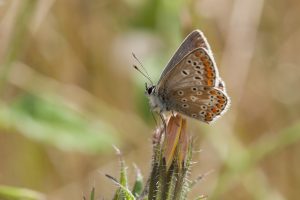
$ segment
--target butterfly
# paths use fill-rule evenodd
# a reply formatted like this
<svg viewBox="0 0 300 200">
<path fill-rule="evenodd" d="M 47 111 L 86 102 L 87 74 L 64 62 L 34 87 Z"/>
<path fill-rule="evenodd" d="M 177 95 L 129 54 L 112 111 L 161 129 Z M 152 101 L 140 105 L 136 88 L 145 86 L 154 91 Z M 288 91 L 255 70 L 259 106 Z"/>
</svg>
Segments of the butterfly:
<svg viewBox="0 0 300 200">
<path fill-rule="evenodd" d="M 192 118 L 208 123 L 215 121 L 219 117 L 228 109 L 230 103 L 230 99 L 226 92 L 224 83 L 219 76 L 218 70 L 210 47 L 203 33 L 199 30 L 194 30 L 186 37 L 174 55 L 170 60 L 161 75 L 157 85 L 146 85 L 146 94 L 149 100 L 152 110 L 161 114 L 167 111 L 177 112 Z"/>
</svg>

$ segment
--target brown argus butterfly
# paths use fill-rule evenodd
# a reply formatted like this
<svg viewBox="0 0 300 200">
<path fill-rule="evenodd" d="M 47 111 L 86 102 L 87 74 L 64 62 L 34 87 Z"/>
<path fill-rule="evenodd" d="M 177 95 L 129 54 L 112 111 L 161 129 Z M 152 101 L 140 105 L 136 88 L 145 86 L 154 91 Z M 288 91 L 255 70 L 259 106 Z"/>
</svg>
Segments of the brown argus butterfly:
<svg viewBox="0 0 300 200">
<path fill-rule="evenodd" d="M 185 39 L 179 48 L 169 62 L 163 71 L 157 85 L 146 86 L 146 93 L 150 101 L 150 104 L 153 110 L 161 114 L 166 111 L 174 111 L 199 120 L 208 123 L 212 122 L 224 113 L 227 109 L 230 103 L 230 99 L 226 93 L 224 83 L 219 76 L 217 67 L 214 60 L 210 47 L 203 33 L 199 30 L 193 30 Z"/>
</svg>

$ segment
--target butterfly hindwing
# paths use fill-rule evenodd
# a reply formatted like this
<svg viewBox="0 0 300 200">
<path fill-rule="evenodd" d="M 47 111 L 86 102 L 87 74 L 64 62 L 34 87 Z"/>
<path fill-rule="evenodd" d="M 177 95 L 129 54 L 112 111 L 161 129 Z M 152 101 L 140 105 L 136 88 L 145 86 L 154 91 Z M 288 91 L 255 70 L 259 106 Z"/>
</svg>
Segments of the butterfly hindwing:
<svg viewBox="0 0 300 200">
<path fill-rule="evenodd" d="M 211 53 L 210 47 L 203 33 L 199 30 L 195 30 L 189 34 L 184 40 L 178 49 L 168 63 L 161 75 L 161 79 L 176 65 L 188 54 L 195 49 L 201 47 L 205 49 L 210 53 Z"/>
<path fill-rule="evenodd" d="M 224 92 L 219 89 L 213 87 L 205 86 L 192 86 L 190 87 L 184 87 L 179 89 L 175 89 L 170 91 L 166 94 L 168 97 L 167 104 L 171 106 L 173 110 L 188 116 L 199 120 L 205 122 L 209 123 L 213 121 L 223 114 L 228 107 L 230 101 L 225 92 Z"/>
</svg>

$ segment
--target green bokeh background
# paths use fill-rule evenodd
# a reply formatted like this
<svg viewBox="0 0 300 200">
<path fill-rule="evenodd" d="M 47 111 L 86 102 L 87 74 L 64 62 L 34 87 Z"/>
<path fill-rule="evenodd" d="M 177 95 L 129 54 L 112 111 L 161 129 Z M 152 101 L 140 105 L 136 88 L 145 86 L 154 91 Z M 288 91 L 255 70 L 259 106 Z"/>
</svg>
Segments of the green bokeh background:
<svg viewBox="0 0 300 200">
<path fill-rule="evenodd" d="M 185 36 L 194 29 L 201 29 L 208 39 L 232 103 L 228 112 L 214 124 L 208 125 L 190 119 L 188 125 L 189 133 L 196 138 L 196 148 L 203 150 L 194 156 L 195 163 L 190 178 L 213 171 L 191 191 L 189 198 L 193 199 L 201 193 L 213 199 L 298 200 L 300 195 L 300 89 L 300 2 L 296 0 L 234 0 L 151 0 L 21 0 L 0 0 L 0 185 L 31 189 L 37 199 L 79 199 L 95 185 L 97 197 L 111 199 L 115 186 L 103 174 L 118 176 L 118 159 L 114 151 L 113 144 L 120 148 L 129 167 L 129 180 L 134 181 L 133 163 L 137 164 L 145 176 L 149 173 L 151 156 L 151 135 L 155 126 L 144 92 L 144 78 L 131 67 L 138 62 L 130 54 L 135 53 L 142 62 L 154 81 L 158 80 L 160 73 Z M 25 194 L 28 190 L 16 191 L 1 187 L 0 193 Z"/>
</svg>

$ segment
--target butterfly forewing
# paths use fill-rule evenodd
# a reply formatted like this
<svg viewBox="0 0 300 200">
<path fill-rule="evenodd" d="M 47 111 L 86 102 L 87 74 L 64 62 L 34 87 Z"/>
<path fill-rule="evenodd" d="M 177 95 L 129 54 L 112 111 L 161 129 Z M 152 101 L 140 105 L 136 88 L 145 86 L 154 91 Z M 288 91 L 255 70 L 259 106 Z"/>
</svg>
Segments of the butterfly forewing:
<svg viewBox="0 0 300 200">
<path fill-rule="evenodd" d="M 219 89 L 213 87 L 205 86 L 192 86 L 188 87 L 184 87 L 179 89 L 172 89 L 166 94 L 169 98 L 167 100 L 167 104 L 171 106 L 174 110 L 178 112 L 199 120 L 205 122 L 209 123 L 213 121 L 223 114 L 223 113 L 227 108 L 229 104 L 229 100 L 226 94 Z"/>
<path fill-rule="evenodd" d="M 188 54 L 169 72 L 165 76 L 158 84 L 158 89 L 163 88 L 168 91 L 170 88 L 175 89 L 191 86 L 197 85 L 208 86 L 215 86 L 220 83 L 218 83 L 219 78 L 218 77 L 218 71 L 215 63 L 212 57 L 204 48 L 197 48 Z"/>
<path fill-rule="evenodd" d="M 195 30 L 189 34 L 184 40 L 167 65 L 161 75 L 161 79 L 180 61 L 188 54 L 195 49 L 201 47 L 205 49 L 211 54 L 211 52 L 210 47 L 205 37 L 201 31 L 199 30 Z"/>
</svg>

